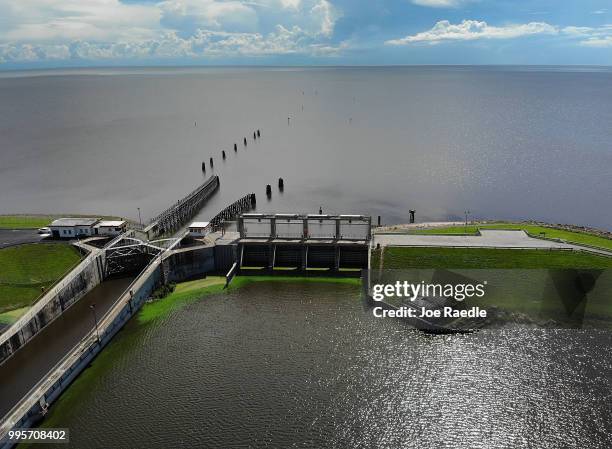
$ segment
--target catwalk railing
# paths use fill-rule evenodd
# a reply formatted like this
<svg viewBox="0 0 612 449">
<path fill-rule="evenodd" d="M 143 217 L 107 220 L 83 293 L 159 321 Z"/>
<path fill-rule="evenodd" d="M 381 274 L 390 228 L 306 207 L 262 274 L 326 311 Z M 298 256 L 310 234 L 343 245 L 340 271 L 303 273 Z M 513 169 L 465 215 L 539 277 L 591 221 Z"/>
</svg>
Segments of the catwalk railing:
<svg viewBox="0 0 612 449">
<path fill-rule="evenodd" d="M 149 235 L 150 233 L 154 236 L 162 235 L 175 230 L 186 224 L 189 219 L 193 217 L 202 206 L 202 204 L 219 188 L 219 178 L 215 175 L 210 178 L 205 182 L 182 199 L 165 210 L 152 220 L 152 222 L 142 231 Z"/>
<path fill-rule="evenodd" d="M 222 229 L 224 222 L 235 218 L 245 211 L 249 211 L 256 206 L 256 197 L 254 193 L 250 193 L 231 204 L 225 208 L 211 219 L 208 226 L 209 231 L 214 232 Z"/>
</svg>

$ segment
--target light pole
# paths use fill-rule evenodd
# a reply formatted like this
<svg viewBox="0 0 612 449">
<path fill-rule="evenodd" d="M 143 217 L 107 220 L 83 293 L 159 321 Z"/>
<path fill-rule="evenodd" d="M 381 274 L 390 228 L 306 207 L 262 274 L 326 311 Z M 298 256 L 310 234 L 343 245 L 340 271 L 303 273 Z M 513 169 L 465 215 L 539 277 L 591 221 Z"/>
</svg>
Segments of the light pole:
<svg viewBox="0 0 612 449">
<path fill-rule="evenodd" d="M 94 303 L 89 306 L 92 311 L 93 316 L 94 320 L 95 327 L 97 339 L 98 343 L 100 343 L 100 339 L 98 326 L 98 322 L 96 312 L 95 303 Z"/>
<path fill-rule="evenodd" d="M 467 235 L 468 220 L 468 216 L 470 213 L 470 211 L 469 210 L 465 210 L 465 232 Z"/>
<path fill-rule="evenodd" d="M 139 222 L 142 227 L 141 213 L 141 210 L 139 206 L 137 209 L 138 209 Z"/>
</svg>

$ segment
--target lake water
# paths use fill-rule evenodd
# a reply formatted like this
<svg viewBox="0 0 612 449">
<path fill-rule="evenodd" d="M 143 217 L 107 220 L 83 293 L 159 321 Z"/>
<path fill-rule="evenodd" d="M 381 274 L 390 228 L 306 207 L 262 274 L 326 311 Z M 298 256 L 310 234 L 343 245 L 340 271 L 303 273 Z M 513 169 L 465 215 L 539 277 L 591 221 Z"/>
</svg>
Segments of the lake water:
<svg viewBox="0 0 612 449">
<path fill-rule="evenodd" d="M 256 282 L 236 291 L 191 303 L 152 323 L 138 324 L 134 319 L 52 408 L 45 425 L 70 428 L 72 447 L 85 448 L 131 447 L 152 449 L 173 447 L 344 448 L 609 448 L 612 444 L 612 362 L 609 356 L 611 332 L 535 330 L 483 331 L 467 335 L 427 336 L 395 319 L 374 319 L 361 303 L 359 286 L 337 284 Z"/>
<path fill-rule="evenodd" d="M 612 125 L 612 70 L 592 68 L 399 67 L 395 68 L 320 68 L 98 69 L 46 72 L 4 73 L 0 79 L 0 213 L 73 213 L 112 214 L 138 218 L 138 207 L 147 220 L 202 182 L 201 162 L 213 155 L 222 188 L 199 215 L 204 220 L 246 193 L 257 192 L 259 211 L 302 212 L 357 213 L 382 215 L 384 223 L 408 222 L 408 209 L 416 209 L 418 221 L 457 219 L 469 208 L 475 218 L 532 219 L 612 228 Z M 274 186 L 273 198 L 268 203 L 264 195 L 266 183 Z M 277 179 L 283 176 L 286 188 L 282 195 L 276 190 Z M 263 137 L 254 143 L 252 133 L 259 128 Z M 221 150 L 228 152 L 225 163 L 221 158 Z M 241 142 L 245 135 L 249 142 L 245 149 Z"/>
</svg>

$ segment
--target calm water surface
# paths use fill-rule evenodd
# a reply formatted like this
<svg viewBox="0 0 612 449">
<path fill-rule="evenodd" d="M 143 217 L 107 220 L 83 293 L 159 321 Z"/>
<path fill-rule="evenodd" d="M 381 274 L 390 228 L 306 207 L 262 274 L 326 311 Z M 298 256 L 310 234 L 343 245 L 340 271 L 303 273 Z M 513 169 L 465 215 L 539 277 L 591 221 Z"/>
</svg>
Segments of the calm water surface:
<svg viewBox="0 0 612 449">
<path fill-rule="evenodd" d="M 535 219 L 612 228 L 610 193 L 612 186 L 612 73 L 609 69 L 525 68 L 408 67 L 398 68 L 232 69 L 108 69 L 14 74 L 0 76 L 0 213 L 29 212 L 114 214 L 137 218 L 139 206 L 145 218 L 150 218 L 202 182 L 201 162 L 215 156 L 215 173 L 220 176 L 222 188 L 200 215 L 204 220 L 249 191 L 259 193 L 259 210 L 282 212 L 317 212 L 320 205 L 327 213 L 365 213 L 383 216 L 384 223 L 407 222 L 408 209 L 416 209 L 418 220 L 458 219 L 468 208 L 476 218 Z M 275 185 L 279 176 L 285 179 L 285 193 L 265 202 L 265 184 Z M 256 128 L 263 132 L 261 140 L 253 143 L 252 134 Z M 247 149 L 241 144 L 243 136 L 250 138 Z M 222 148 L 229 154 L 225 163 L 221 159 Z"/>
<path fill-rule="evenodd" d="M 603 332 L 539 331 L 479 332 L 471 335 L 430 337 L 408 328 L 398 321 L 374 319 L 363 307 L 357 286 L 302 283 L 256 283 L 228 294 L 209 297 L 189 305 L 156 322 L 140 326 L 133 320 L 52 409 L 47 426 L 71 428 L 72 447 L 87 448 L 119 447 L 144 448 L 195 447 L 354 448 L 609 448 L 612 444 L 612 362 L 609 356 L 612 334 Z"/>
</svg>

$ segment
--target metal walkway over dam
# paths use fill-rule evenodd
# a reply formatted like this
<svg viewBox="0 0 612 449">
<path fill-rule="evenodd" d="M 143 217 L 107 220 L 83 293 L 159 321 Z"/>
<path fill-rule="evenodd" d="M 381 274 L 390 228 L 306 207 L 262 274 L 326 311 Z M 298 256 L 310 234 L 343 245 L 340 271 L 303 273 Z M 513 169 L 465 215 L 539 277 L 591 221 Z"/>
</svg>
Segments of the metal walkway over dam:
<svg viewBox="0 0 612 449">
<path fill-rule="evenodd" d="M 169 282 L 177 282 L 209 273 L 227 273 L 228 282 L 237 271 L 250 275 L 260 270 L 292 269 L 296 271 L 319 270 L 341 271 L 367 268 L 370 233 L 370 217 L 347 215 L 334 216 L 241 214 L 255 206 L 255 194 L 248 194 L 222 210 L 210 221 L 210 230 L 213 234 L 201 241 L 187 241 L 187 231 L 179 232 L 220 185 L 216 175 L 163 212 L 146 227 L 137 226 L 100 247 L 92 246 L 99 236 L 74 243 L 90 252 L 77 268 L 52 288 L 18 321 L 0 336 L 0 378 L 8 381 L 0 387 L 0 441 L 9 430 L 35 426 L 50 406 L 124 325 L 159 286 Z M 240 232 L 214 232 L 224 229 L 225 221 L 237 219 Z M 99 314 L 94 323 L 89 309 L 93 304 Z M 112 284 L 115 289 L 109 294 L 99 290 Z M 128 274 L 133 277 L 107 281 Z M 8 448 L 13 445 L 0 443 L 0 449 Z"/>
</svg>

